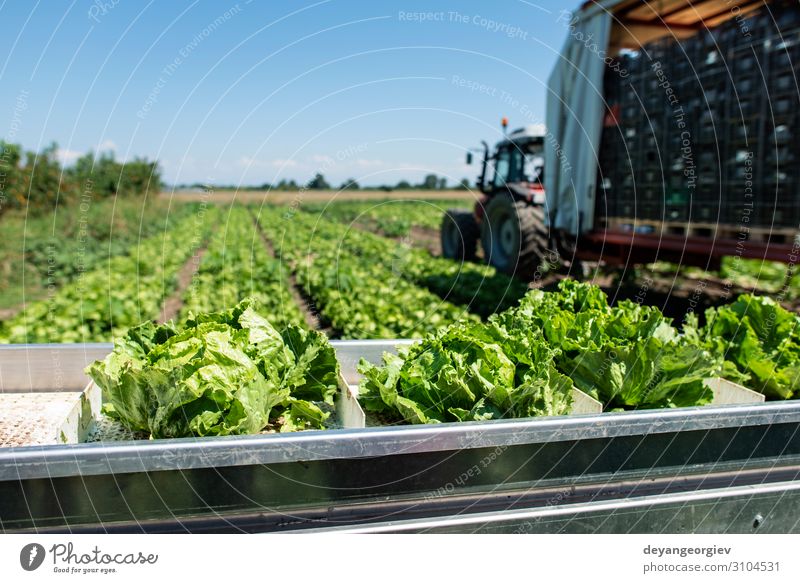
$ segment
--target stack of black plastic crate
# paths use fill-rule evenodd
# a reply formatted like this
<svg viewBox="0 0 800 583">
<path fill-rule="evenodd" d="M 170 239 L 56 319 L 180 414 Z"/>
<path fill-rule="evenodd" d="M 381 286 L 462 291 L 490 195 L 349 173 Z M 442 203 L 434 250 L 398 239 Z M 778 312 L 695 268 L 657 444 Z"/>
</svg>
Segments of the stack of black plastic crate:
<svg viewBox="0 0 800 583">
<path fill-rule="evenodd" d="M 608 107 L 599 154 L 600 170 L 598 206 L 599 216 L 681 223 L 733 225 L 737 227 L 800 228 L 800 5 L 794 0 L 773 2 L 748 15 L 734 17 L 714 29 L 705 29 L 686 39 L 663 38 L 642 47 L 640 51 L 619 55 L 619 67 L 606 71 L 604 90 Z"/>
</svg>

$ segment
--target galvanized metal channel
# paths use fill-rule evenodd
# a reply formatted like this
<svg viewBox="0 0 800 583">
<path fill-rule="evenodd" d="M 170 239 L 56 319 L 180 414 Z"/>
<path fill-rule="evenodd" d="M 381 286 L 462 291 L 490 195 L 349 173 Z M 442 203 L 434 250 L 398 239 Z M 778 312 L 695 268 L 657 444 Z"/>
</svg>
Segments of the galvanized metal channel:
<svg viewBox="0 0 800 583">
<path fill-rule="evenodd" d="M 401 426 L 267 435 L 10 448 L 0 449 L 0 525 L 5 531 L 122 530 L 271 531 L 326 526 L 382 524 L 389 530 L 398 526 L 392 518 L 403 518 L 403 531 L 411 518 L 422 520 L 493 512 L 502 514 L 487 521 L 500 531 L 533 524 L 565 525 L 564 518 L 548 518 L 555 507 L 573 509 L 575 518 L 586 512 L 576 504 L 590 505 L 592 516 L 621 509 L 592 505 L 599 501 L 652 500 L 654 505 L 647 516 L 661 508 L 674 510 L 675 496 L 683 496 L 681 504 L 705 509 L 712 499 L 746 512 L 745 491 L 785 511 L 784 502 L 796 505 L 795 488 L 800 460 L 800 402 L 765 403 L 425 426 Z M 82 387 L 84 363 L 107 353 L 110 345 L 0 348 L 0 373 L 3 390 L 10 390 L 10 379 L 45 391 L 58 362 L 63 386 L 66 378 Z M 377 361 L 386 342 L 334 342 L 347 382 L 356 381 L 355 364 L 360 356 Z M 511 527 L 502 517 L 510 510 L 538 511 Z M 473 522 L 426 525 L 424 529 L 474 528 Z M 624 524 L 599 521 L 594 529 L 618 531 Z M 743 522 L 731 519 L 730 528 L 744 533 Z M 705 528 L 705 523 L 688 522 L 686 528 Z M 634 530 L 644 522 L 626 522 Z M 571 524 L 590 524 L 576 519 Z"/>
</svg>

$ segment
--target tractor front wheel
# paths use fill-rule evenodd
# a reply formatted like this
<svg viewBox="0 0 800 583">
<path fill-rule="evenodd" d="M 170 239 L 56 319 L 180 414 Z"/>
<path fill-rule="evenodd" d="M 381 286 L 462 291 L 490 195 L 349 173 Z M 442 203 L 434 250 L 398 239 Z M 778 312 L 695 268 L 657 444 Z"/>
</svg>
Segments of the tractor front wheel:
<svg viewBox="0 0 800 583">
<path fill-rule="evenodd" d="M 487 204 L 484 218 L 481 228 L 481 241 L 486 261 L 500 271 L 509 275 L 514 275 L 525 281 L 533 278 L 543 255 L 548 250 L 548 238 L 542 208 L 530 204 L 524 201 L 519 201 L 506 194 L 496 194 Z"/>
<path fill-rule="evenodd" d="M 472 213 L 467 211 L 451 209 L 444 214 L 441 226 L 441 244 L 443 257 L 459 261 L 470 261 L 475 260 L 479 235 L 479 227 Z"/>
</svg>

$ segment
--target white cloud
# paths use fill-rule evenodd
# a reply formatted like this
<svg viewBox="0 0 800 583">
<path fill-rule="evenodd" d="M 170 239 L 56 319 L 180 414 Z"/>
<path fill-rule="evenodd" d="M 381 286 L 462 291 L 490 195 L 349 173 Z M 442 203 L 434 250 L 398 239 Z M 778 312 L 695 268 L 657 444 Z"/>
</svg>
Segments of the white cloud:
<svg viewBox="0 0 800 583">
<path fill-rule="evenodd" d="M 62 164 L 66 165 L 74 163 L 75 161 L 83 155 L 83 153 L 75 150 L 65 149 L 59 148 L 56 153 L 56 157 Z"/>
<path fill-rule="evenodd" d="M 366 159 L 356 159 L 355 164 L 356 166 L 364 168 L 379 167 L 384 165 L 384 162 L 382 160 L 372 159 L 374 160 Z"/>
<path fill-rule="evenodd" d="M 260 160 L 247 156 L 243 156 L 236 162 L 237 166 L 247 168 L 265 168 L 269 167 L 280 168 L 292 168 L 300 165 L 295 160 L 289 159 Z"/>
<path fill-rule="evenodd" d="M 86 154 L 87 152 L 62 148 L 59 148 L 56 153 L 57 159 L 64 165 L 69 165 L 75 162 L 79 158 Z M 117 146 L 112 140 L 104 140 L 98 144 L 96 149 L 92 150 L 97 154 L 109 152 L 116 152 Z"/>
<path fill-rule="evenodd" d="M 327 155 L 314 155 L 310 158 L 312 162 L 320 164 L 330 164 L 334 162 L 333 158 Z"/>
<path fill-rule="evenodd" d="M 292 159 L 274 159 L 269 162 L 269 165 L 276 167 L 296 167 L 300 165 L 294 160 Z"/>
</svg>

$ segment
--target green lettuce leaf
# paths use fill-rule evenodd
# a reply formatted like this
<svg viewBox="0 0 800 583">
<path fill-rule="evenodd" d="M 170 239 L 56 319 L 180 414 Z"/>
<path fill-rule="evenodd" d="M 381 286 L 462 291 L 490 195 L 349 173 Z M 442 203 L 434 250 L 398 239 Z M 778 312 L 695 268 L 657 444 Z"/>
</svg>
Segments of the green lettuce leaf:
<svg viewBox="0 0 800 583">
<path fill-rule="evenodd" d="M 449 421 L 471 421 L 568 413 L 572 405 L 572 382 L 553 368 L 553 357 L 557 352 L 548 347 L 541 334 L 524 327 L 508 328 L 497 318 L 485 324 L 458 323 L 426 337 L 421 341 L 393 355 L 385 354 L 382 367 L 362 361 L 358 368 L 363 376 L 360 386 L 359 398 L 365 408 L 410 423 L 435 423 Z"/>
<path fill-rule="evenodd" d="M 278 418 L 284 419 L 288 430 L 321 428 L 329 416 L 315 402 L 332 404 L 340 371 L 333 350 L 324 335 L 290 326 L 281 334 L 259 313 L 257 302 L 247 299 L 228 311 L 189 316 L 179 329 L 171 324 L 160 326 L 150 323 L 134 327 L 116 341 L 111 355 L 87 367 L 87 372 L 102 389 L 106 410 L 132 430 L 146 432 L 155 438 L 243 434 L 260 432 Z"/>
<path fill-rule="evenodd" d="M 731 380 L 745 384 L 754 390 L 760 391 L 769 399 L 787 399 L 800 393 L 800 318 L 770 298 L 746 294 L 738 297 L 734 304 L 706 310 L 706 325 L 699 329 L 694 323 L 692 335 L 696 342 L 725 360 L 723 375 Z"/>
</svg>

